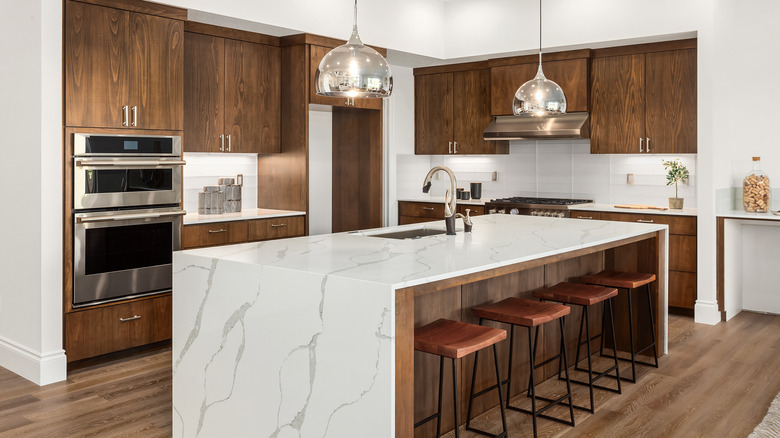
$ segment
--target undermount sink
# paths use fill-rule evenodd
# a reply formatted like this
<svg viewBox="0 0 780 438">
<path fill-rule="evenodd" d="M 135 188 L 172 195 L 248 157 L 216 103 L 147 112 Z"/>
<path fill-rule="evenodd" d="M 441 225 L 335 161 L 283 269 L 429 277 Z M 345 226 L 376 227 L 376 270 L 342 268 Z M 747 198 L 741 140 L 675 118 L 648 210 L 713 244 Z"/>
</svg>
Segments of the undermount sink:
<svg viewBox="0 0 780 438">
<path fill-rule="evenodd" d="M 398 239 L 400 240 L 405 239 L 418 239 L 424 237 L 445 234 L 447 230 L 424 228 L 414 229 L 374 234 L 366 234 L 366 236 L 371 237 Z"/>
</svg>

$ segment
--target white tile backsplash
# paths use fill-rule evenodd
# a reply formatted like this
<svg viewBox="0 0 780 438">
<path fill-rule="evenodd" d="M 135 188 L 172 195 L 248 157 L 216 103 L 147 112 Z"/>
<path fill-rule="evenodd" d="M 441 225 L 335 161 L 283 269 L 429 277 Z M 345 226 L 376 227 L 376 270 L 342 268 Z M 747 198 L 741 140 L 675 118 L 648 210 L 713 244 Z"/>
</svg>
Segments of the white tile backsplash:
<svg viewBox="0 0 780 438">
<path fill-rule="evenodd" d="M 510 143 L 510 155 L 450 156 L 397 155 L 397 199 L 420 198 L 422 178 L 432 166 L 443 165 L 451 168 L 455 172 L 459 187 L 468 188 L 470 180 L 473 176 L 498 172 L 498 181 L 483 181 L 483 199 L 511 196 L 542 196 L 584 198 L 591 199 L 598 203 L 618 204 L 622 203 L 662 205 L 668 205 L 668 198 L 674 196 L 674 186 L 666 186 L 665 173 L 661 161 L 678 158 L 688 167 L 691 177 L 688 184 L 679 184 L 679 196 L 684 197 L 686 207 L 696 207 L 696 155 L 636 154 L 590 154 L 589 140 L 568 140 L 515 141 Z M 449 185 L 445 176 L 433 183 L 431 193 L 435 196 L 442 196 Z M 626 182 L 628 173 L 634 174 L 634 184 L 629 186 Z"/>
<path fill-rule="evenodd" d="M 198 194 L 205 185 L 216 185 L 219 177 L 234 177 L 238 174 L 243 174 L 242 209 L 252 209 L 257 208 L 257 195 L 258 191 L 257 178 L 257 154 L 242 154 L 232 153 L 228 154 L 214 153 L 183 153 L 186 164 L 183 171 L 183 185 L 184 209 L 189 212 L 197 212 L 198 202 Z"/>
</svg>

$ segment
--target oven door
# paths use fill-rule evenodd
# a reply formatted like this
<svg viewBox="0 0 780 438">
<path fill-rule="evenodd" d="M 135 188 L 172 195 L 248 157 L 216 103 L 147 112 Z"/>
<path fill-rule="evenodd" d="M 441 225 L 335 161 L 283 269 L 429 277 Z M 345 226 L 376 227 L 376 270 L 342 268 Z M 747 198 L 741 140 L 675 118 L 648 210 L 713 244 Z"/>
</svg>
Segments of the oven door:
<svg viewBox="0 0 780 438">
<path fill-rule="evenodd" d="M 74 264 L 73 303 L 74 307 L 170 291 L 172 287 L 172 251 L 180 249 L 181 224 L 184 211 L 177 208 L 164 208 L 113 212 L 78 213 L 74 215 Z"/>
<path fill-rule="evenodd" d="M 74 162 L 74 180 L 73 184 L 74 200 L 74 209 L 79 210 L 84 209 L 107 208 L 169 204 L 177 204 L 181 202 L 182 167 L 186 162 L 178 158 L 152 157 L 124 158 L 114 157 L 75 157 Z"/>
</svg>

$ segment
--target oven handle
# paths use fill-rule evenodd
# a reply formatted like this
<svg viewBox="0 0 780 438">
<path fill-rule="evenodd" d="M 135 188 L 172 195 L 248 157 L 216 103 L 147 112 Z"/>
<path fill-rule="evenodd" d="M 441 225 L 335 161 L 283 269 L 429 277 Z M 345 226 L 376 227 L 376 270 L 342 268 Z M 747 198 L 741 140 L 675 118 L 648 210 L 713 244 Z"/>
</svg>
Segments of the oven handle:
<svg viewBox="0 0 780 438">
<path fill-rule="evenodd" d="M 153 167 L 176 166 L 181 166 L 186 165 L 186 161 L 182 160 L 170 161 L 159 160 L 139 161 L 123 160 L 125 161 L 116 161 L 81 159 L 76 159 L 75 162 L 76 166 L 113 167 L 121 166 L 122 168 L 132 166 L 148 168 Z"/>
<path fill-rule="evenodd" d="M 186 211 L 182 210 L 180 211 L 139 214 L 132 214 L 97 217 L 88 217 L 84 218 L 80 217 L 75 218 L 77 223 L 85 223 L 98 222 L 113 221 L 128 220 L 139 219 L 156 218 L 174 216 L 182 216 L 186 214 Z"/>
</svg>

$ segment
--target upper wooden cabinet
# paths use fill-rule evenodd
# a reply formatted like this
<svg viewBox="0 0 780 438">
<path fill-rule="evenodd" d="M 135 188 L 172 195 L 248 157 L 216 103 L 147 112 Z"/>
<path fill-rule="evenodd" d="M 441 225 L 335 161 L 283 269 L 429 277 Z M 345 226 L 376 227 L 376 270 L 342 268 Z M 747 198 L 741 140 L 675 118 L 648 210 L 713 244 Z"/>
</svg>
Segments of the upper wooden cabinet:
<svg viewBox="0 0 780 438">
<path fill-rule="evenodd" d="M 415 69 L 415 153 L 424 155 L 508 153 L 508 141 L 484 141 L 482 133 L 492 120 L 490 109 L 490 71 L 485 63 L 474 63 L 455 66 L 456 71 L 440 72 L 441 67 Z"/>
<path fill-rule="evenodd" d="M 174 19 L 94 5 L 67 1 L 65 15 L 65 126 L 181 130 L 183 126 L 183 21 Z"/>
<path fill-rule="evenodd" d="M 199 152 L 275 153 L 280 151 L 281 77 L 281 65 L 280 50 L 277 46 L 244 41 L 188 31 L 185 35 L 186 40 L 184 61 L 185 67 L 184 84 L 186 92 L 184 98 L 185 116 L 184 120 L 185 152 Z"/>
<path fill-rule="evenodd" d="M 589 73 L 588 69 L 591 50 L 578 50 L 569 52 L 559 52 L 543 55 L 543 70 L 547 78 L 557 83 L 562 89 L 566 97 L 568 112 L 583 112 L 588 111 L 588 83 Z M 515 93 L 520 86 L 534 77 L 538 69 L 538 55 L 515 57 L 489 60 L 490 72 L 491 114 L 495 116 L 513 114 L 512 104 Z"/>
<path fill-rule="evenodd" d="M 697 153 L 696 66 L 696 40 L 684 40 L 670 43 L 662 43 L 606 49 L 594 52 L 591 69 L 591 153 Z"/>
<path fill-rule="evenodd" d="M 349 99 L 317 95 L 314 81 L 316 72 L 321 61 L 324 57 L 333 47 L 328 47 L 317 45 L 309 45 L 310 72 L 309 103 L 320 104 L 335 106 L 382 110 L 382 99 L 372 98 L 353 98 Z"/>
</svg>

